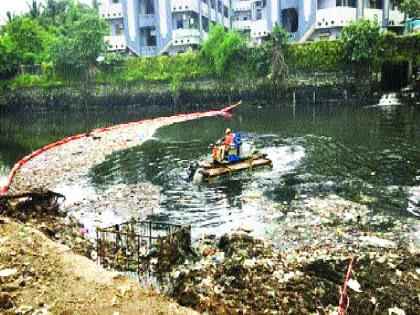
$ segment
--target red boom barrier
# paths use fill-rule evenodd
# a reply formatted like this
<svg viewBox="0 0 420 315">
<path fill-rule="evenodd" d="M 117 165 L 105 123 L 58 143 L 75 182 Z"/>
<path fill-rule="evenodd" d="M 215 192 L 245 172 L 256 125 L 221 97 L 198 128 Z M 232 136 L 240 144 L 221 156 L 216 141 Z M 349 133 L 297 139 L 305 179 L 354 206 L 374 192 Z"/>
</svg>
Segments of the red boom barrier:
<svg viewBox="0 0 420 315">
<path fill-rule="evenodd" d="M 129 126 L 136 124 L 141 124 L 156 121 L 168 120 L 172 118 L 180 118 L 185 117 L 189 119 L 193 119 L 201 117 L 206 117 L 216 115 L 222 115 L 232 110 L 242 103 L 242 100 L 239 103 L 228 106 L 220 110 L 216 110 L 204 112 L 197 112 L 181 114 L 177 114 L 173 116 L 169 116 L 159 117 L 152 119 L 141 120 L 141 121 L 128 122 L 112 126 L 104 127 L 92 130 L 91 134 L 92 133 L 97 133 L 110 131 Z M 91 133 L 85 133 L 81 134 L 75 135 L 56 141 L 41 148 L 36 150 L 30 154 L 24 157 L 14 165 L 7 178 L 6 184 L 0 188 L 0 196 L 4 195 L 8 192 L 9 188 L 12 183 L 15 176 L 19 169 L 32 159 L 51 149 L 79 139 L 88 137 Z"/>
</svg>

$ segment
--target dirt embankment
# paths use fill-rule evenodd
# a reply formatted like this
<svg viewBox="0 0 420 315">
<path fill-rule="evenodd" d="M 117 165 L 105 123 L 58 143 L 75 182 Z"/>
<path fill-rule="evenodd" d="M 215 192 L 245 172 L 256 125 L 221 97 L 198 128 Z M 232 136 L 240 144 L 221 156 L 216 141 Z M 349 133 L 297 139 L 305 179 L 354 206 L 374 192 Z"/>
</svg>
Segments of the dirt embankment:
<svg viewBox="0 0 420 315">
<path fill-rule="evenodd" d="M 98 266 L 92 261 L 74 253 L 66 246 L 52 241 L 36 229 L 3 217 L 0 220 L 0 313 L 11 314 L 19 313 L 26 314 L 113 314 L 117 313 L 122 314 L 196 314 L 195 312 L 180 306 L 166 298 L 158 295 L 149 289 L 142 288 L 135 282 L 114 272 L 109 272 Z"/>
</svg>

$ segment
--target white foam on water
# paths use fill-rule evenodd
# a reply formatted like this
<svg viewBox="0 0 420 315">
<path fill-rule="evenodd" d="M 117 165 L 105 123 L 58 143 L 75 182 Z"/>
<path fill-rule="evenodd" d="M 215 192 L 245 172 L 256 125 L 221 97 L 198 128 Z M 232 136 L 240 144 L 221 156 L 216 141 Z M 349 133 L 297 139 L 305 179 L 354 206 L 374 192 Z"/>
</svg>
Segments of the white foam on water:
<svg viewBox="0 0 420 315">
<path fill-rule="evenodd" d="M 271 177 L 275 178 L 291 171 L 297 167 L 305 156 L 305 149 L 301 146 L 284 146 L 280 147 L 269 147 L 260 151 L 266 154 L 268 158 L 272 160 L 273 164 L 273 168 L 271 172 L 262 173 L 262 175 Z"/>
<path fill-rule="evenodd" d="M 81 182 L 73 185 L 64 184 L 56 186 L 53 190 L 56 192 L 61 194 L 65 196 L 64 206 L 66 207 L 77 202 L 81 202 L 87 200 L 93 200 L 97 199 L 97 195 L 95 189 Z"/>
<path fill-rule="evenodd" d="M 418 217 L 420 217 L 420 186 L 414 186 L 416 187 L 411 187 L 409 190 L 410 196 L 408 200 L 408 204 L 407 211 L 414 215 Z"/>
</svg>

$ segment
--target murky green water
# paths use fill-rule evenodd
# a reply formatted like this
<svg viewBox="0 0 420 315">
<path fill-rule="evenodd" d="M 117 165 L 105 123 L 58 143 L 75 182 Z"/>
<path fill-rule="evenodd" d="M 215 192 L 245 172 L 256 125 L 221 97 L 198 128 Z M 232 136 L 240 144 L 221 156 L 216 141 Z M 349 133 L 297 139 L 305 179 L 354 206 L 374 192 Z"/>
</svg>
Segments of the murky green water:
<svg viewBox="0 0 420 315">
<path fill-rule="evenodd" d="M 171 220 L 191 224 L 199 232 L 219 233 L 244 224 L 252 225 L 257 229 L 264 229 L 264 207 L 274 203 L 289 203 L 300 196 L 322 196 L 333 194 L 368 205 L 371 209 L 395 215 L 419 214 L 419 196 L 414 187 L 420 185 L 420 111 L 411 107 L 365 108 L 326 104 L 315 107 L 311 105 L 283 106 L 258 106 L 245 105 L 236 110 L 231 118 L 210 118 L 173 125 L 160 129 L 152 140 L 140 147 L 117 153 L 92 170 L 90 179 L 95 188 L 104 189 L 118 183 L 134 184 L 144 180 L 161 187 L 160 214 Z M 187 169 L 189 162 L 205 160 L 210 153 L 212 143 L 222 136 L 226 127 L 241 131 L 244 138 L 250 139 L 274 161 L 273 169 L 264 169 L 227 176 L 198 187 L 187 181 Z M 246 196 L 260 196 L 261 203 L 250 202 Z"/>
<path fill-rule="evenodd" d="M 231 118 L 208 118 L 168 126 L 158 130 L 154 138 L 142 146 L 116 153 L 92 170 L 89 179 L 92 187 L 100 191 L 118 183 L 134 184 L 145 181 L 161 187 L 160 215 L 174 221 L 191 224 L 196 231 L 217 233 L 231 229 L 243 224 L 249 224 L 258 229 L 264 229 L 263 208 L 272 203 L 289 203 L 300 196 L 322 196 L 333 194 L 368 205 L 371 209 L 393 215 L 420 215 L 419 204 L 420 166 L 420 109 L 408 105 L 379 108 L 364 108 L 330 101 L 319 105 L 303 104 L 275 106 L 271 105 L 244 105 L 237 109 Z M 43 144 L 72 133 L 89 130 L 94 127 L 172 113 L 171 109 L 143 110 L 137 107 L 117 111 L 110 109 L 99 113 L 87 112 L 70 115 L 66 113 L 26 115 L 22 117 L 1 117 L 0 161 L 5 165 L 3 172 L 22 156 Z M 257 170 L 224 177 L 198 187 L 187 181 L 187 169 L 189 162 L 205 160 L 210 153 L 212 143 L 222 136 L 226 127 L 241 131 L 244 138 L 251 140 L 274 161 L 273 168 Z M 246 196 L 261 196 L 258 206 Z"/>
</svg>

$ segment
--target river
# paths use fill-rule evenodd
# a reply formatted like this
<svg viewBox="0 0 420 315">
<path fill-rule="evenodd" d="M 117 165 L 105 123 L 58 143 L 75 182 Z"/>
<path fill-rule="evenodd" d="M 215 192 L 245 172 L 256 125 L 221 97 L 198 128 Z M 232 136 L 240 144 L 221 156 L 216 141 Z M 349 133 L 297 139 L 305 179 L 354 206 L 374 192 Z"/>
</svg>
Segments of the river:
<svg viewBox="0 0 420 315">
<path fill-rule="evenodd" d="M 134 185 L 144 181 L 159 189 L 159 205 L 154 214 L 162 219 L 185 224 L 191 224 L 195 235 L 210 233 L 220 234 L 245 224 L 253 227 L 257 234 L 267 233 L 266 219 L 270 209 L 280 204 L 288 204 L 303 196 L 325 197 L 332 194 L 366 205 L 374 212 L 392 216 L 420 216 L 419 200 L 420 170 L 420 109 L 410 105 L 366 108 L 362 106 L 351 105 L 335 100 L 313 103 L 282 104 L 245 104 L 236 109 L 231 117 L 206 118 L 172 125 L 159 129 L 151 140 L 140 146 L 113 154 L 103 163 L 93 168 L 88 177 L 83 180 L 96 194 L 116 185 Z M 172 114 L 173 108 L 131 106 L 118 109 L 84 110 L 80 112 L 37 112 L 8 115 L 2 115 L 0 128 L 0 175 L 4 175 L 19 158 L 37 148 L 61 137 L 94 128 L 126 121 Z M 273 168 L 265 168 L 223 177 L 198 186 L 188 181 L 187 169 L 190 162 L 206 160 L 211 152 L 211 144 L 222 136 L 226 127 L 241 132 L 244 139 L 251 141 L 273 160 Z M 118 216 L 118 209 L 115 209 L 116 220 L 122 220 Z M 185 108 L 180 111 L 196 110 L 192 108 Z"/>
</svg>

